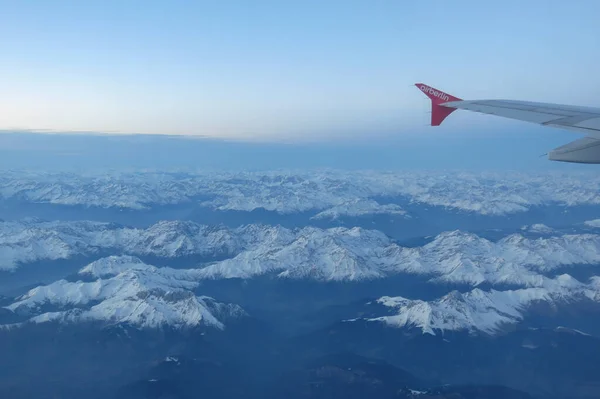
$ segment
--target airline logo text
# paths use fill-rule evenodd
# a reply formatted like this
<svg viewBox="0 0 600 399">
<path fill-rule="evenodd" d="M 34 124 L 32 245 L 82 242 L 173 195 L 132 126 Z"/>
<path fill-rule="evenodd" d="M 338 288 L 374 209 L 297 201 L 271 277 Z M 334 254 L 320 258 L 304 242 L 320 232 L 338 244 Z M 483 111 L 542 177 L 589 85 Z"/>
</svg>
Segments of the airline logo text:
<svg viewBox="0 0 600 399">
<path fill-rule="evenodd" d="M 446 94 L 442 92 L 436 90 L 430 87 L 423 85 L 420 88 L 424 93 L 429 94 L 440 99 L 444 101 L 446 101 L 450 100 L 450 97 Z"/>
</svg>

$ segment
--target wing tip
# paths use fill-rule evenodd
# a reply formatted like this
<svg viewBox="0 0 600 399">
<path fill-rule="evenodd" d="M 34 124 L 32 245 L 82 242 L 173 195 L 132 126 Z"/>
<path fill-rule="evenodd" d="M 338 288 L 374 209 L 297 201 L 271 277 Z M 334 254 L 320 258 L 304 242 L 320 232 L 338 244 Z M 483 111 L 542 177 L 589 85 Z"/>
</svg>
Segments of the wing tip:
<svg viewBox="0 0 600 399">
<path fill-rule="evenodd" d="M 423 83 L 415 83 L 415 86 L 420 90 L 430 99 L 432 104 L 431 121 L 431 126 L 439 126 L 456 108 L 441 105 L 453 101 L 462 101 L 460 98 L 456 97 L 437 89 Z"/>
</svg>

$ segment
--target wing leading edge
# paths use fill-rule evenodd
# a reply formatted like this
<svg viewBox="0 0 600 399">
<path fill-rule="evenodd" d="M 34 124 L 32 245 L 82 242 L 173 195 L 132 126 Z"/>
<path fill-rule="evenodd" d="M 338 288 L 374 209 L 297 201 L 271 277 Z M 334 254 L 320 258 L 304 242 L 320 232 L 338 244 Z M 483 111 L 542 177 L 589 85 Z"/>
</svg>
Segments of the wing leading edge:
<svg viewBox="0 0 600 399">
<path fill-rule="evenodd" d="M 415 85 L 432 100 L 432 126 L 439 126 L 445 118 L 458 109 L 493 115 L 542 125 L 585 133 L 586 137 L 557 148 L 548 153 L 548 159 L 556 161 L 583 163 L 600 163 L 600 108 L 595 108 L 533 102 L 504 100 L 476 100 L 466 101 L 443 92 L 421 83 Z"/>
</svg>

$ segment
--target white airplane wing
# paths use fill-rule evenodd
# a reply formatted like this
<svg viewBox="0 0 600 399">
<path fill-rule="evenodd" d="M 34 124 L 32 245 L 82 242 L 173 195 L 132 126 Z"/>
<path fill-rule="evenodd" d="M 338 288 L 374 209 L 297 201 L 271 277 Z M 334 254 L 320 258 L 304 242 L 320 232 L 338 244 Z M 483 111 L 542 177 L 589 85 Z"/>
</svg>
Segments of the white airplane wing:
<svg viewBox="0 0 600 399">
<path fill-rule="evenodd" d="M 466 101 L 443 92 L 421 83 L 415 85 L 432 100 L 432 126 L 439 126 L 445 118 L 457 109 L 466 110 L 559 128 L 570 130 L 586 134 L 585 137 L 555 149 L 548 153 L 548 159 L 557 161 L 581 163 L 600 163 L 600 108 L 595 108 L 533 102 L 506 100 L 476 100 Z"/>
</svg>

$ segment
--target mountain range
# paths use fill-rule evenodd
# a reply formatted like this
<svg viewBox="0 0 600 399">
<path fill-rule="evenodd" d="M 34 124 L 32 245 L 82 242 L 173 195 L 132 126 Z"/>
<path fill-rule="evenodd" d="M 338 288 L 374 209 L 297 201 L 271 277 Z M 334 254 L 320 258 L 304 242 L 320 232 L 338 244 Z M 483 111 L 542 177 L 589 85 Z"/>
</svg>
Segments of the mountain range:
<svg viewBox="0 0 600 399">
<path fill-rule="evenodd" d="M 341 214 L 364 215 L 380 213 L 403 214 L 401 204 L 389 205 L 376 199 L 383 197 L 402 197 L 404 202 L 412 202 L 486 215 L 504 215 L 522 212 L 537 206 L 555 204 L 568 206 L 600 204 L 597 193 L 600 188 L 600 179 L 594 173 L 483 173 L 420 171 L 389 172 L 328 170 L 324 171 L 209 172 L 183 171 L 157 171 L 123 172 L 107 171 L 76 173 L 16 171 L 6 171 L 0 178 L 0 198 L 28 202 L 93 207 L 111 207 L 140 210 L 160 205 L 171 205 L 199 201 L 205 206 L 219 210 L 249 211 L 263 209 L 283 214 L 315 210 L 321 212 L 319 218 L 334 218 Z"/>
<path fill-rule="evenodd" d="M 245 303 L 237 304 L 221 303 L 210 297 L 201 294 L 203 280 L 216 278 L 212 266 L 198 269 L 176 269 L 149 265 L 132 256 L 101 258 L 82 268 L 76 276 L 33 288 L 4 307 L 28 323 L 60 322 L 65 323 L 100 322 L 106 325 L 123 324 L 146 328 L 186 328 L 202 326 L 225 329 L 226 321 L 246 316 Z M 464 293 L 453 291 L 437 299 L 429 301 L 385 296 L 356 309 L 347 308 L 348 323 L 360 320 L 384 323 L 393 327 L 419 328 L 425 333 L 452 331 L 478 332 L 492 334 L 499 334 L 508 326 L 520 324 L 529 312 L 540 306 L 555 308 L 561 306 L 567 308 L 585 305 L 600 309 L 600 277 L 592 277 L 588 283 L 583 283 L 565 274 L 553 278 L 540 276 L 541 286 L 511 290 L 484 290 L 477 288 Z M 6 323 L 4 328 L 15 328 L 21 324 Z M 368 313 L 370 317 L 354 318 L 359 313 Z M 286 300 L 295 301 L 291 292 Z M 247 301 L 243 295 L 240 300 Z"/>
<path fill-rule="evenodd" d="M 341 227 L 325 229 L 313 227 L 290 229 L 281 226 L 247 225 L 237 228 L 201 225 L 192 222 L 176 221 L 163 221 L 144 229 L 91 221 L 55 222 L 29 220 L 18 222 L 0 222 L 0 270 L 15 270 L 26 263 L 70 258 L 81 256 L 94 258 L 109 254 L 184 260 L 188 257 L 187 267 L 200 268 L 199 274 L 206 279 L 248 278 L 275 272 L 281 278 L 315 279 L 325 281 L 345 281 L 375 279 L 398 274 L 422 275 L 434 282 L 465 284 L 475 286 L 487 283 L 534 287 L 545 286 L 545 276 L 565 267 L 594 270 L 600 262 L 600 235 L 593 232 L 569 233 L 553 232 L 530 236 L 525 232 L 515 233 L 496 240 L 487 239 L 472 233 L 457 231 L 443 232 L 420 246 L 406 247 L 378 231 L 356 227 L 350 228 Z"/>
<path fill-rule="evenodd" d="M 0 179 L 0 227 L 0 396 L 20 398 L 193 398 L 323 398 L 472 399 L 479 398 L 588 399 L 600 397 L 600 212 L 600 178 L 591 173 L 483 173 L 408 171 L 277 171 L 259 172 L 147 171 L 82 173 L 6 171 Z"/>
<path fill-rule="evenodd" d="M 583 284 L 567 274 L 551 279 L 545 280 L 545 287 L 540 287 L 501 291 L 494 290 L 484 291 L 477 288 L 466 293 L 454 291 L 434 301 L 412 300 L 401 297 L 381 297 L 376 302 L 390 309 L 395 314 L 366 319 L 370 321 L 379 321 L 395 327 L 415 327 L 435 336 L 436 332 L 453 331 L 481 332 L 491 334 L 497 334 L 505 328 L 522 321 L 527 311 L 534 306 L 542 304 L 547 307 L 556 307 L 560 305 L 573 305 L 582 302 L 600 304 L 600 277 L 594 277 L 589 284 Z"/>
<path fill-rule="evenodd" d="M 73 281 L 61 280 L 46 286 L 36 287 L 10 305 L 6 309 L 23 316 L 33 323 L 54 322 L 72 323 L 100 321 L 109 324 L 125 324 L 144 328 L 171 327 L 176 328 L 206 326 L 220 329 L 224 328 L 223 320 L 245 316 L 244 310 L 237 305 L 217 303 L 212 297 L 196 296 L 193 291 L 198 285 L 197 278 L 193 270 L 179 270 L 167 268 L 159 268 L 145 264 L 137 258 L 125 256 L 104 258 L 85 266 L 79 273 L 83 280 Z"/>
</svg>

